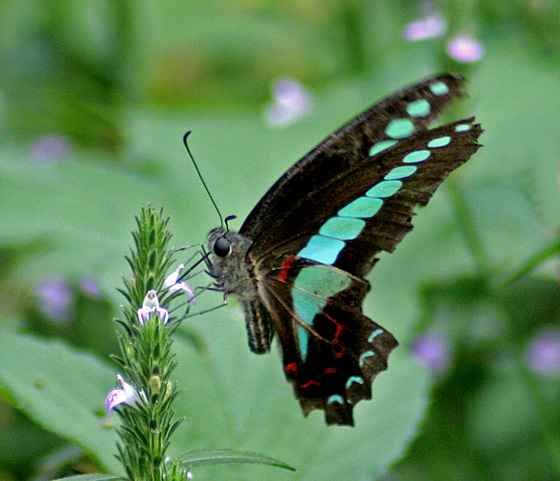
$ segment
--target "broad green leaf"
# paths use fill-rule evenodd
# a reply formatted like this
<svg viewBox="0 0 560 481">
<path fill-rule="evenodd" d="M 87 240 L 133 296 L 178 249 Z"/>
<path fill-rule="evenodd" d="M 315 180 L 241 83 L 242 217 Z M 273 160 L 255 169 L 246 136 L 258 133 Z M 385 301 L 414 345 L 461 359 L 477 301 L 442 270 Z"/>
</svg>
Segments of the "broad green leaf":
<svg viewBox="0 0 560 481">
<path fill-rule="evenodd" d="M 203 358 L 191 348 L 177 341 L 177 359 L 180 365 L 177 374 L 179 385 L 184 391 L 178 402 L 179 412 L 186 419 L 175 435 L 175 443 L 170 455 L 195 449 L 225 448 L 255 452 L 278 459 L 297 469 L 296 473 L 280 472 L 274 473 L 275 480 L 358 479 L 371 478 L 383 472 L 403 454 L 424 412 L 427 384 L 423 370 L 408 359 L 405 348 L 399 348 L 390 357 L 388 371 L 379 375 L 373 386 L 374 400 L 361 402 L 355 410 L 356 427 L 325 426 L 323 412 L 317 411 L 305 419 L 284 377 L 280 358 L 276 349 L 268 355 L 256 356 L 248 351 L 244 323 L 235 310 L 223 309 L 217 314 L 187 320 L 188 328 L 197 330 L 206 342 L 206 353 Z M 271 474 L 256 466 L 236 465 L 193 468 L 196 479 L 257 480 Z"/>
<path fill-rule="evenodd" d="M 107 394 L 114 387 L 115 377 L 114 371 L 89 354 L 77 351 L 58 341 L 46 341 L 25 335 L 3 332 L 0 338 L 0 385 L 3 391 L 7 392 L 11 401 L 21 410 L 42 427 L 59 435 L 64 438 L 77 444 L 109 470 L 113 472 L 119 472 L 119 466 L 114 456 L 116 452 L 116 437 L 114 429 L 106 426 L 104 401 Z"/>
</svg>

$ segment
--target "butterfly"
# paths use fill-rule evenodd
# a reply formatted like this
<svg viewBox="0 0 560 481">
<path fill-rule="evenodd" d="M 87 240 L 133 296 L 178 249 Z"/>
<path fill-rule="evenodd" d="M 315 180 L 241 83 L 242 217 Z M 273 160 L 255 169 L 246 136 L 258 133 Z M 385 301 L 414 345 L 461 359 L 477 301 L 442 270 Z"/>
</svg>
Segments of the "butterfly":
<svg viewBox="0 0 560 481">
<path fill-rule="evenodd" d="M 209 271 L 218 289 L 240 301 L 245 316 L 249 347 L 252 352 L 262 354 L 270 350 L 273 337 L 277 336 L 281 348 L 284 372 L 305 415 L 316 409 L 324 410 L 327 425 L 353 425 L 353 407 L 362 399 L 371 399 L 373 378 L 386 369 L 389 354 L 398 344 L 391 333 L 363 314 L 362 303 L 371 286 L 365 277 L 373 267 L 381 250 L 391 252 L 412 228 L 411 219 L 415 205 L 425 205 L 448 174 L 468 160 L 480 146 L 476 141 L 483 130 L 473 117 L 432 129 L 428 126 L 452 100 L 461 96 L 465 80 L 457 75 L 444 74 L 434 76 L 400 91 L 376 104 L 335 132 L 290 168 L 270 189 L 251 212 L 238 232 L 220 226 L 208 234 Z"/>
</svg>

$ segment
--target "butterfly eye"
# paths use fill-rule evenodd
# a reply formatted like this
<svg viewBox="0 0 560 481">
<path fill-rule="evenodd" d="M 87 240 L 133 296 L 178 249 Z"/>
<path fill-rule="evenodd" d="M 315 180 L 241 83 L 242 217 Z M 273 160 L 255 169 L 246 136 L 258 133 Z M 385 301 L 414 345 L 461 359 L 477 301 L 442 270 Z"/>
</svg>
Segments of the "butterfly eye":
<svg viewBox="0 0 560 481">
<path fill-rule="evenodd" d="M 216 240 L 216 241 L 213 248 L 215 254 L 219 257 L 225 257 L 230 253 L 231 249 L 231 245 L 229 241 L 225 237 L 221 237 Z"/>
</svg>

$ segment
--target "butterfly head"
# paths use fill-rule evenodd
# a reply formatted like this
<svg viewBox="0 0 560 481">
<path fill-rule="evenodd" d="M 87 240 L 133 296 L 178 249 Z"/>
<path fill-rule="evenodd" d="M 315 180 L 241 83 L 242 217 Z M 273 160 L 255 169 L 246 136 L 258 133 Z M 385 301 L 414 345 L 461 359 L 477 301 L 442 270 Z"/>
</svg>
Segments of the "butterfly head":
<svg viewBox="0 0 560 481">
<path fill-rule="evenodd" d="M 213 242 L 211 249 L 211 253 L 216 256 L 220 258 L 224 258 L 228 256 L 231 252 L 231 241 L 226 237 L 227 232 L 223 232 L 225 233 L 219 235 Z"/>
<path fill-rule="evenodd" d="M 251 241 L 237 232 L 221 227 L 212 230 L 208 235 L 207 244 L 209 255 L 209 260 L 210 274 L 215 278 L 218 285 L 227 293 L 236 292 L 241 281 L 251 276 L 250 272 L 252 267 L 246 258 L 248 250 L 251 245 Z"/>
</svg>

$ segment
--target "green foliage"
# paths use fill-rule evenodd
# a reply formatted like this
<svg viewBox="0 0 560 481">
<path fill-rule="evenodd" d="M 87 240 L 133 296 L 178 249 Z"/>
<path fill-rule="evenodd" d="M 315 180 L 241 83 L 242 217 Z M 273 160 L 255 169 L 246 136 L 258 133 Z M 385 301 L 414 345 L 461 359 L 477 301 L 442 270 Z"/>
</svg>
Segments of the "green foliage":
<svg viewBox="0 0 560 481">
<path fill-rule="evenodd" d="M 56 456 L 70 443 L 82 448 L 80 472 L 117 471 L 114 431 L 103 424 L 103 400 L 114 382 L 114 372 L 102 362 L 115 343 L 108 306 L 124 302 L 115 290 L 124 272 L 134 216 L 142 205 L 164 206 L 177 247 L 200 242 L 218 221 L 180 143 L 184 131 L 193 130 L 190 146 L 223 213 L 244 217 L 277 178 L 302 155 L 342 123 L 380 97 L 433 72 L 449 70 L 467 75 L 471 99 L 449 114 L 452 119 L 475 114 L 486 130 L 480 141 L 486 146 L 450 179 L 414 221 L 415 228 L 393 255 L 383 257 L 374 270 L 366 312 L 396 335 L 401 345 L 391 357 L 389 369 L 376 380 L 374 399 L 357 407 L 356 429 L 326 428 L 319 412 L 304 420 L 283 376 L 278 355 L 255 357 L 247 350 L 243 322 L 233 306 L 187 320 L 176 333 L 186 340 L 174 343 L 177 382 L 184 392 L 177 398 L 176 411 L 187 420 L 175 432 L 172 456 L 197 449 L 236 448 L 282 459 L 299 470 L 295 473 L 278 469 L 275 479 L 373 479 L 390 469 L 401 480 L 478 479 L 555 479 L 560 471 L 557 406 L 560 399 L 560 377 L 543 376 L 528 369 L 526 352 L 540 331 L 558 328 L 558 229 L 560 225 L 557 115 L 560 110 L 558 2 L 439 2 L 449 28 L 443 37 L 410 43 L 401 36 L 405 25 L 421 16 L 420 2 L 196 1 L 117 2 L 10 0 L 0 8 L 0 307 L 2 333 L 0 337 L 0 480 L 33 479 L 44 465 L 52 466 L 43 479 L 70 474 Z M 273 129 L 261 119 L 272 80 L 283 77 L 294 77 L 313 91 L 313 109 L 309 116 L 283 129 Z M 437 332 L 449 341 L 449 370 L 433 375 L 412 360 L 411 349 L 417 336 Z M 44 314 L 35 288 L 53 278 L 65 279 L 74 294 L 72 315 L 62 323 Z M 463 32 L 478 36 L 485 54 L 477 64 L 459 64 L 444 52 L 448 38 Z M 196 479 L 263 479 L 270 467 L 217 465 L 195 471 Z M 208 293 L 200 298 L 199 309 L 218 306 L 222 297 Z M 100 291 L 98 298 L 82 289 L 82 279 L 95 278 Z M 44 142 L 54 137 L 65 140 L 58 152 L 47 154 Z M 88 353 L 40 336 L 60 336 Z M 28 418 L 27 428 L 13 421 L 15 408 Z"/>
</svg>

